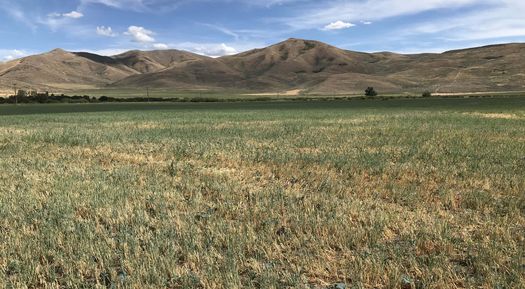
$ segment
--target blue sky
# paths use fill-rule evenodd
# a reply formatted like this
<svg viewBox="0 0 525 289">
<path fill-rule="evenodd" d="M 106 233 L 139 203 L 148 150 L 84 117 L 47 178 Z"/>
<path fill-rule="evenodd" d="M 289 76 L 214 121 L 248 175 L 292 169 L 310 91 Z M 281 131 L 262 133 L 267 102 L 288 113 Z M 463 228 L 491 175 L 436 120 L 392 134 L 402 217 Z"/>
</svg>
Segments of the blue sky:
<svg viewBox="0 0 525 289">
<path fill-rule="evenodd" d="M 345 49 L 370 52 L 387 51 L 406 53 L 429 52 L 439 52 L 451 49 L 507 42 L 525 42 L 525 0 L 288 0 L 0 0 L 0 62 L 30 54 L 44 52 L 58 47 L 73 51 L 88 51 L 107 55 L 111 55 L 132 49 L 181 49 L 212 56 L 232 54 L 254 48 L 263 47 L 292 37 L 319 40 Z"/>
</svg>

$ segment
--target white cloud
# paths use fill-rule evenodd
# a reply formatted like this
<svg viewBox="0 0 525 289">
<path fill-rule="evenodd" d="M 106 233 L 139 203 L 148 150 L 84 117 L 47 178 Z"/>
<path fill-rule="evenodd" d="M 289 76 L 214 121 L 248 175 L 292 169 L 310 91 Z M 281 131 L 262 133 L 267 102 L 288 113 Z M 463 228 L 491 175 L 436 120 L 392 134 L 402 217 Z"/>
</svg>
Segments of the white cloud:
<svg viewBox="0 0 525 289">
<path fill-rule="evenodd" d="M 150 43 L 155 42 L 155 39 L 153 38 L 154 32 L 150 30 L 148 30 L 143 27 L 134 26 L 130 26 L 125 34 L 131 36 L 133 40 L 134 41 L 140 43 Z"/>
<path fill-rule="evenodd" d="M 329 24 L 324 27 L 324 30 L 338 30 L 350 28 L 355 26 L 356 25 L 351 23 L 342 21 L 338 20 L 340 21 L 333 22 Z"/>
<path fill-rule="evenodd" d="M 217 57 L 236 54 L 239 52 L 236 48 L 230 46 L 224 43 L 216 44 L 218 43 L 193 43 L 189 42 L 187 43 L 183 43 L 176 45 L 171 45 L 179 49 L 189 51 L 194 53 L 212 57 Z"/>
<path fill-rule="evenodd" d="M 221 45 L 214 45 L 201 47 L 200 52 L 203 54 L 214 57 L 228 55 L 232 55 L 238 53 L 238 51 L 234 48 L 223 43 L 219 44 Z"/>
<path fill-rule="evenodd" d="M 69 26 L 70 28 L 74 26 L 72 26 L 71 22 L 84 16 L 83 14 L 77 11 L 72 11 L 68 13 L 59 13 L 55 12 L 47 14 L 47 17 L 34 17 L 34 22 L 38 24 L 48 26 L 52 31 L 56 31 L 61 28 Z M 27 21 L 32 21 L 28 19 Z"/>
<path fill-rule="evenodd" d="M 91 53 L 104 56 L 112 56 L 124 53 L 128 51 L 136 49 L 135 47 L 132 47 L 128 48 L 112 48 L 95 50 L 91 49 L 71 49 L 71 51 L 79 51 Z"/>
<path fill-rule="evenodd" d="M 170 47 L 166 44 L 162 43 L 155 43 L 154 45 L 153 43 L 153 48 L 161 50 L 165 50 L 169 48 Z"/>
<path fill-rule="evenodd" d="M 13 49 L 12 50 L 0 49 L 0 61 L 4 62 L 5 61 L 9 61 L 23 57 L 27 56 L 30 54 L 29 53 L 23 50 Z"/>
<path fill-rule="evenodd" d="M 370 25 L 374 23 L 370 21 L 369 21 L 360 21 L 360 23 L 366 25 Z"/>
<path fill-rule="evenodd" d="M 97 26 L 96 31 L 97 34 L 101 36 L 112 37 L 118 36 L 117 35 L 117 33 L 113 32 L 112 28 L 110 27 L 101 26 Z"/>
<path fill-rule="evenodd" d="M 84 16 L 81 12 L 75 11 L 70 11 L 72 12 L 62 14 L 63 17 L 71 18 L 75 19 L 82 18 Z"/>
</svg>

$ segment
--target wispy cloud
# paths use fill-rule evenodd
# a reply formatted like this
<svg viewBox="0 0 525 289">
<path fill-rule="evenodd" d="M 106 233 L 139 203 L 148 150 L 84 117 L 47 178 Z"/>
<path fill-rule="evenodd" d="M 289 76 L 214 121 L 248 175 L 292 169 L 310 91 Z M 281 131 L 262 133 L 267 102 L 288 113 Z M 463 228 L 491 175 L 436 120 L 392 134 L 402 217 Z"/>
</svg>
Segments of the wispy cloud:
<svg viewBox="0 0 525 289">
<path fill-rule="evenodd" d="M 74 0 L 70 1 L 12 0 L 0 0 L 0 12 L 4 14 L 6 42 L 17 41 L 18 33 L 27 33 L 29 27 L 37 38 L 51 37 L 55 46 L 72 46 L 114 47 L 110 50 L 130 47 L 136 49 L 158 49 L 175 48 L 188 50 L 207 55 L 218 56 L 268 45 L 290 37 L 317 39 L 338 46 L 350 43 L 353 50 L 374 51 L 380 50 L 403 51 L 434 51 L 449 47 L 453 48 L 466 47 L 481 43 L 519 41 L 525 37 L 525 0 L 429 0 L 417 1 L 395 0 Z M 23 39 L 26 50 L 37 50 L 52 44 L 32 43 Z M 203 11 L 202 7 L 209 4 L 213 11 Z M 149 14 L 166 13 L 162 16 Z M 373 23 L 373 27 L 364 27 Z"/>
<path fill-rule="evenodd" d="M 444 41 L 463 42 L 467 46 L 477 40 L 488 40 L 507 39 L 525 36 L 525 1 L 521 0 L 434 0 L 416 1 L 394 0 L 364 0 L 360 1 L 346 0 L 336 0 L 328 2 L 323 1 L 298 9 L 289 16 L 269 19 L 269 21 L 287 26 L 293 31 L 305 31 L 321 27 L 325 30 L 333 30 L 349 28 L 351 23 L 360 23 L 364 25 L 380 22 L 394 18 L 403 19 L 396 27 L 382 30 L 382 38 L 395 38 L 397 49 L 403 49 L 403 45 L 413 46 L 414 42 L 422 36 L 433 38 L 436 44 Z M 425 13 L 426 17 L 411 17 Z"/>
<path fill-rule="evenodd" d="M 36 17 L 34 20 L 36 24 L 46 26 L 53 31 L 56 31 L 62 27 L 70 25 L 73 20 L 81 17 L 76 17 L 65 16 L 65 15 L 70 13 L 63 14 L 57 13 L 51 13 L 44 17 Z M 34 21 L 32 20 L 26 20 L 29 21 Z"/>
<path fill-rule="evenodd" d="M 24 50 L 14 49 L 0 49 L 0 62 L 10 61 L 16 59 L 30 55 L 30 53 Z"/>
<path fill-rule="evenodd" d="M 183 5 L 188 5 L 196 2 L 231 3 L 241 4 L 247 6 L 265 7 L 268 8 L 276 6 L 280 6 L 292 3 L 301 2 L 308 2 L 308 0 L 193 0 L 195 1 L 187 0 L 80 0 L 81 4 L 81 7 L 94 4 L 103 5 L 117 9 L 128 10 L 139 12 L 162 13 L 172 11 Z"/>
<path fill-rule="evenodd" d="M 24 10 L 19 6 L 11 1 L 4 0 L 0 0 L 0 10 L 2 10 L 10 17 L 15 20 L 19 23 L 21 23 L 26 26 L 34 30 L 38 26 L 34 24 L 26 14 Z"/>
<path fill-rule="evenodd" d="M 286 17 L 280 19 L 281 22 L 297 29 L 311 29 L 342 19 L 349 21 L 362 21 L 363 15 L 367 15 L 368 21 L 375 21 L 393 17 L 416 14 L 439 9 L 450 9 L 472 5 L 487 1 L 498 1 L 496 0 L 432 0 L 418 1 L 394 0 L 376 0 L 354 1 L 345 1 L 340 0 L 327 3 L 320 1 L 316 6 L 298 10 L 294 16 Z"/>
<path fill-rule="evenodd" d="M 80 7 L 84 7 L 95 4 L 102 5 L 117 9 L 134 11 L 139 12 L 151 12 L 149 13 L 168 12 L 174 10 L 182 4 L 189 1 L 183 0 L 80 0 Z"/>
<path fill-rule="evenodd" d="M 99 26 L 98 27 L 97 25 L 96 30 L 97 35 L 108 37 L 116 37 L 118 34 L 116 32 L 115 33 L 111 27 Z"/>
<path fill-rule="evenodd" d="M 70 11 L 72 12 L 62 14 L 63 17 L 71 18 L 76 19 L 81 18 L 85 15 L 83 13 L 76 11 Z"/>
<path fill-rule="evenodd" d="M 238 40 L 240 37 L 239 33 L 225 27 L 218 25 L 211 24 L 205 23 L 199 23 L 204 26 L 212 29 L 224 33 L 222 34 L 228 35 L 232 37 L 236 40 Z"/>
<path fill-rule="evenodd" d="M 130 10 L 139 10 L 146 9 L 146 6 L 144 5 L 142 0 L 81 0 L 81 7 L 91 4 L 99 4 L 114 8 Z"/>
<path fill-rule="evenodd" d="M 525 36 L 525 21 L 523 17 L 525 14 L 525 2 L 508 0 L 495 7 L 481 11 L 477 10 L 454 16 L 450 16 L 435 20 L 428 20 L 417 23 L 414 27 L 404 29 L 401 34 L 407 37 L 417 35 L 427 35 L 434 36 L 449 41 L 465 41 L 474 40 L 493 39 Z"/>
</svg>

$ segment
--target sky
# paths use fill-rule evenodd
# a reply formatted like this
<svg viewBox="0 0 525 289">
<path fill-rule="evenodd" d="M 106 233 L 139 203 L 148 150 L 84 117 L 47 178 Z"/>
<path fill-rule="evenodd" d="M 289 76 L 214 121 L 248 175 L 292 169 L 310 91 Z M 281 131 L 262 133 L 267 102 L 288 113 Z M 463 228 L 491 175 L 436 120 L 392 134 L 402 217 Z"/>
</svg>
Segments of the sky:
<svg viewBox="0 0 525 289">
<path fill-rule="evenodd" d="M 403 53 L 442 52 L 446 50 L 510 42 L 525 42 L 525 0 L 258 0 L 0 0 L 0 61 L 5 61 L 58 48 L 70 51 L 84 51 L 107 55 L 114 55 L 129 50 L 180 49 L 214 57 L 233 54 L 251 49 L 264 47 L 291 38 L 299 38 L 317 40 L 345 49 L 368 52 L 389 51 Z"/>
</svg>

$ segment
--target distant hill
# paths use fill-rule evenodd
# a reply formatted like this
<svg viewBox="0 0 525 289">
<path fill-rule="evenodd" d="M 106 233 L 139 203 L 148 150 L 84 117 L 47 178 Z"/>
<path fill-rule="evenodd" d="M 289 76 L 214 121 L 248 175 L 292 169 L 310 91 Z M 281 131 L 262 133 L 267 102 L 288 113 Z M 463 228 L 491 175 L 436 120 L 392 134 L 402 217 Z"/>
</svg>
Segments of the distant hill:
<svg viewBox="0 0 525 289">
<path fill-rule="evenodd" d="M 296 39 L 289 40 L 261 49 L 256 49 L 235 55 L 213 58 L 178 50 L 132 51 L 110 57 L 80 52 L 72 53 L 58 49 L 44 54 L 32 56 L 0 64 L 0 87 L 9 88 L 15 82 L 21 87 L 32 87 L 42 89 L 70 89 L 107 87 L 124 88 L 143 87 L 181 89 L 236 89 L 250 91 L 267 92 L 300 89 L 312 93 L 360 93 L 368 86 L 373 86 L 380 92 L 419 92 L 426 90 L 437 92 L 520 91 L 525 89 L 525 44 L 505 44 L 451 51 L 439 54 L 421 54 L 405 55 L 386 52 L 376 53 L 364 53 L 345 50 L 317 41 Z"/>
<path fill-rule="evenodd" d="M 132 68 L 140 74 L 145 73 L 157 72 L 163 70 L 179 63 L 195 60 L 206 59 L 207 57 L 184 51 L 174 50 L 141 51 L 135 50 L 111 57 L 118 62 Z"/>
<path fill-rule="evenodd" d="M 134 74 L 132 70 L 125 66 L 117 63 L 107 63 L 80 56 L 77 54 L 58 49 L 56 49 L 50 52 L 38 55 L 31 56 L 5 63 L 0 65 L 0 85 L 10 87 L 13 83 L 17 83 L 19 87 L 32 88 L 54 88 L 65 89 L 81 87 L 94 87 L 103 86 Z M 96 56 L 101 59 L 106 59 L 106 57 Z"/>
<path fill-rule="evenodd" d="M 111 57 L 82 52 L 68 52 L 61 49 L 56 49 L 47 53 L 27 57 L 0 64 L 0 87 L 11 88 L 15 82 L 18 87 L 56 90 L 70 90 L 88 88 L 100 88 L 134 75 L 160 71 L 179 63 L 192 60 L 207 58 L 193 53 L 175 50 L 145 51 L 131 51 Z"/>
</svg>

